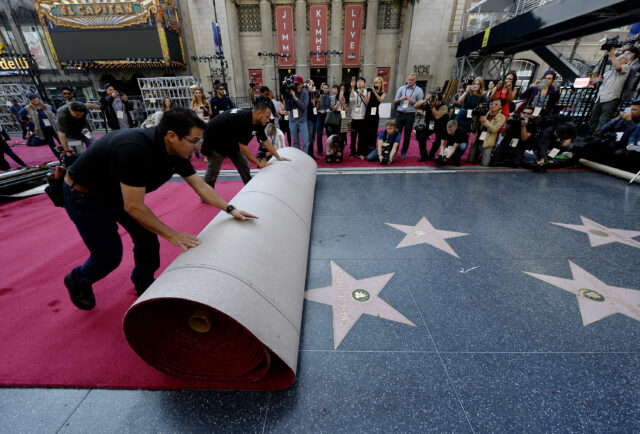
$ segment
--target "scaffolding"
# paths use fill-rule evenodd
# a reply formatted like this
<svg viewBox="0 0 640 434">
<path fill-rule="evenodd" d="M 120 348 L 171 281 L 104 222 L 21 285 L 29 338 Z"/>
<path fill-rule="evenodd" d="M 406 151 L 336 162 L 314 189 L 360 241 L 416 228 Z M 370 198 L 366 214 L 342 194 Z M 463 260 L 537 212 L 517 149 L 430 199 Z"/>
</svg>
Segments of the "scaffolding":
<svg viewBox="0 0 640 434">
<path fill-rule="evenodd" d="M 138 84 L 142 95 L 141 107 L 148 114 L 162 110 L 162 103 L 165 98 L 171 98 L 173 105 L 190 108 L 192 99 L 192 87 L 201 87 L 201 82 L 199 78 L 188 76 L 182 76 L 178 77 L 138 78 Z"/>
<path fill-rule="evenodd" d="M 0 84 L 0 124 L 9 134 L 14 133 L 21 132 L 20 126 L 15 124 L 13 116 L 9 109 L 12 104 L 11 100 L 16 99 L 22 108 L 30 102 L 25 96 L 29 93 L 37 93 L 36 85 L 30 84 Z"/>
</svg>

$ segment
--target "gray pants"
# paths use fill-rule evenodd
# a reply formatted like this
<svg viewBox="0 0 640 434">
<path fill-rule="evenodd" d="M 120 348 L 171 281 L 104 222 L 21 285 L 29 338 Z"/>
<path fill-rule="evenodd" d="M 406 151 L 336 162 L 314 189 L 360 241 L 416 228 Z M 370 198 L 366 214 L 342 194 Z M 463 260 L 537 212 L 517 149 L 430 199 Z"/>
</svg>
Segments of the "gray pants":
<svg viewBox="0 0 640 434">
<path fill-rule="evenodd" d="M 591 129 L 591 133 L 594 134 L 602 129 L 603 126 L 614 117 L 614 114 L 620 100 L 615 98 L 614 100 L 602 103 L 602 102 L 595 103 L 593 107 L 589 124 Z"/>
<path fill-rule="evenodd" d="M 222 163 L 226 156 L 220 154 L 215 151 L 212 151 L 208 156 L 208 166 L 205 174 L 204 181 L 215 189 L 215 183 L 219 174 Z M 251 179 L 250 171 L 247 158 L 239 151 L 233 155 L 230 155 L 229 157 L 238 171 L 244 184 L 247 184 Z"/>
</svg>

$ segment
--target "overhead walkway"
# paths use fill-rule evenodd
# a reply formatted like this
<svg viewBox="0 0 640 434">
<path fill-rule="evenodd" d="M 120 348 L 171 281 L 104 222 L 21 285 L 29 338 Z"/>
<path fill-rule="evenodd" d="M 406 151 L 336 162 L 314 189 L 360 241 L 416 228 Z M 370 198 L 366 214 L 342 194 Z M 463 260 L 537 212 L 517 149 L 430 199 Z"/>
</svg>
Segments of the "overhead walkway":
<svg viewBox="0 0 640 434">
<path fill-rule="evenodd" d="M 640 21 L 640 0 L 488 0 L 475 6 L 469 11 L 487 18 L 478 22 L 472 29 L 473 34 L 467 31 L 458 45 L 456 58 L 487 57 L 498 54 L 508 56 L 527 50 L 532 50 L 558 71 L 566 78 L 578 76 L 578 70 L 566 59 L 546 47 L 552 44 L 635 23 Z"/>
</svg>

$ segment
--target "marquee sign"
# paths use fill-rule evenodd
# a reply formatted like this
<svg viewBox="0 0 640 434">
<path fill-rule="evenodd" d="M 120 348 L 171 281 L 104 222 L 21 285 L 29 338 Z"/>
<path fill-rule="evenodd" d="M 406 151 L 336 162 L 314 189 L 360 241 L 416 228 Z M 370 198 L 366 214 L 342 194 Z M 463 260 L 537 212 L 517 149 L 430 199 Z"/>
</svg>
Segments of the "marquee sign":
<svg viewBox="0 0 640 434">
<path fill-rule="evenodd" d="M 84 2 L 77 0 L 36 0 L 36 8 L 41 16 L 45 16 L 52 25 L 73 28 L 98 28 L 102 29 L 119 28 L 143 24 L 149 20 L 150 13 L 154 13 L 158 10 L 155 0 L 132 0 L 125 1 L 119 0 L 108 2 L 104 1 Z"/>
</svg>

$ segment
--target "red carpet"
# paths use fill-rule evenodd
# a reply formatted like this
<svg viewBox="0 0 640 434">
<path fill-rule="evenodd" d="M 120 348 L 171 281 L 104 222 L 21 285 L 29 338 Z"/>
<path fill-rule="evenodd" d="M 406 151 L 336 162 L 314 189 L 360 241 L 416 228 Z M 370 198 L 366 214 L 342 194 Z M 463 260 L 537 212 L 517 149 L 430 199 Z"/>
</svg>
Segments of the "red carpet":
<svg viewBox="0 0 640 434">
<path fill-rule="evenodd" d="M 36 165 L 43 162 L 56 161 L 48 146 L 28 147 L 17 143 L 23 143 L 23 139 L 13 139 L 8 143 L 16 145 L 11 149 L 29 165 Z M 409 150 L 405 159 L 398 157 L 391 167 L 435 166 L 434 162 L 419 162 L 419 152 L 418 143 L 413 132 L 410 144 Z M 377 162 L 370 162 L 354 157 L 347 156 L 343 162 L 339 164 L 329 164 L 324 161 L 324 158 L 319 158 L 317 161 L 319 168 L 338 168 L 357 167 L 382 168 Z M 193 155 L 192 162 L 196 170 L 206 170 L 207 164 L 202 156 L 198 159 Z M 229 169 L 236 170 L 231 161 L 227 159 L 223 162 L 222 169 L 225 170 Z M 255 154 L 257 153 L 258 145 L 255 139 L 249 145 L 250 150 Z M 14 161 L 6 157 L 12 168 L 19 167 Z M 433 138 L 428 143 L 428 149 L 431 149 Z M 326 145 L 327 136 L 323 136 L 323 143 Z M 347 155 L 350 153 L 348 145 L 345 149 Z M 464 162 L 466 158 L 467 150 L 463 158 Z M 251 168 L 256 167 L 250 163 Z M 327 147 L 323 145 L 323 151 Z M 463 162 L 462 165 L 468 165 Z"/>
<path fill-rule="evenodd" d="M 0 219 L 2 223 L 3 259 L 0 269 L 3 280 L 0 290 L 0 386 L 47 386 L 164 389 L 194 389 L 202 386 L 169 377 L 156 371 L 141 360 L 127 344 L 122 329 L 123 315 L 136 299 L 134 287 L 129 278 L 133 265 L 132 242 L 123 229 L 124 258 L 120 266 L 111 274 L 93 286 L 98 305 L 91 311 L 80 311 L 72 305 L 63 282 L 64 275 L 87 258 L 88 252 L 63 208 L 55 208 L 45 194 L 17 201 L 0 203 Z M 219 211 L 203 203 L 185 183 L 169 183 L 147 196 L 146 202 L 158 217 L 174 229 L 197 234 Z M 161 272 L 181 252 L 161 238 Z M 228 201 L 242 188 L 242 182 L 218 182 L 218 192 Z"/>
</svg>

